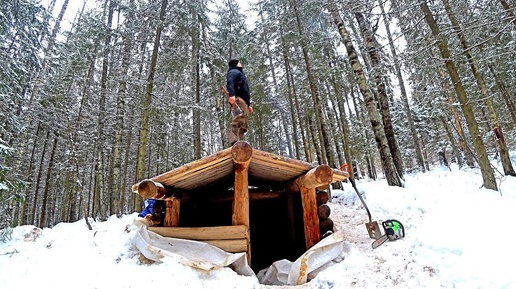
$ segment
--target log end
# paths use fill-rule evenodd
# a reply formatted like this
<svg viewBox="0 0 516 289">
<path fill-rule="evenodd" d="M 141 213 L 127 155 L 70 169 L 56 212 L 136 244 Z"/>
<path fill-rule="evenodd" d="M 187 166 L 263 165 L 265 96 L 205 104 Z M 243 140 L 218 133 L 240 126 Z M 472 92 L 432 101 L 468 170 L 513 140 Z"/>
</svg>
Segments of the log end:
<svg viewBox="0 0 516 289">
<path fill-rule="evenodd" d="M 315 174 L 319 183 L 326 184 L 331 183 L 333 179 L 333 171 L 329 165 L 324 164 L 318 166 L 315 172 Z"/>
<path fill-rule="evenodd" d="M 244 163 L 249 162 L 252 156 L 252 148 L 250 144 L 244 141 L 237 141 L 233 146 L 231 152 L 233 160 L 236 163 Z"/>
<path fill-rule="evenodd" d="M 323 235 L 324 234 L 328 231 L 330 231 L 334 232 L 334 222 L 329 218 L 320 222 L 320 231 Z"/>
<path fill-rule="evenodd" d="M 328 219 L 330 215 L 331 211 L 329 206 L 325 204 L 318 206 L 318 212 L 319 220 L 322 221 Z"/>
<path fill-rule="evenodd" d="M 328 203 L 330 199 L 330 196 L 328 192 L 326 191 L 319 191 L 316 196 L 317 204 L 318 206 Z"/>
<path fill-rule="evenodd" d="M 149 179 L 147 179 L 140 182 L 137 189 L 138 192 L 142 198 L 154 198 L 158 197 L 160 192 L 164 189 L 162 185 L 153 181 Z"/>
</svg>

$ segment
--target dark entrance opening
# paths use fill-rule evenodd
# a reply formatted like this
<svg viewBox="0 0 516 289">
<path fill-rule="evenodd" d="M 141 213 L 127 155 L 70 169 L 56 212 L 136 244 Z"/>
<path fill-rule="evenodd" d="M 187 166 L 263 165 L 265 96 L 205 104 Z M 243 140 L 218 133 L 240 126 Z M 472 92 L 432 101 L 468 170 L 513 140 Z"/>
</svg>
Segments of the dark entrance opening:
<svg viewBox="0 0 516 289">
<path fill-rule="evenodd" d="M 306 251 L 304 232 L 301 198 L 299 193 L 290 194 L 284 193 L 281 197 L 250 200 L 249 215 L 250 219 L 251 267 L 255 273 L 269 266 L 274 262 L 283 259 L 294 261 Z M 212 191 L 209 195 L 205 193 L 191 194 L 186 200 L 181 203 L 180 227 L 189 227 L 231 226 L 232 210 L 232 191 L 228 193 L 215 195 Z"/>
<path fill-rule="evenodd" d="M 250 203 L 251 263 L 251 268 L 257 273 L 261 270 L 269 266 L 274 262 L 283 259 L 293 261 L 303 254 L 306 250 L 304 236 L 300 194 L 284 194 L 281 198 L 261 200 L 257 200 Z"/>
</svg>

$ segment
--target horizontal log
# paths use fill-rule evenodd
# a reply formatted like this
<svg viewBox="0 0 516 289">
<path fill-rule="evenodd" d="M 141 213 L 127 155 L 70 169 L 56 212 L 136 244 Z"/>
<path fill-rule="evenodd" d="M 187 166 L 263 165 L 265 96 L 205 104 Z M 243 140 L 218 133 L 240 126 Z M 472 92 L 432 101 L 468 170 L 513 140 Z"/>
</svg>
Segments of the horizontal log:
<svg viewBox="0 0 516 289">
<path fill-rule="evenodd" d="M 318 212 L 319 220 L 322 221 L 328 219 L 330 215 L 331 211 L 329 206 L 325 204 L 318 206 Z"/>
<path fill-rule="evenodd" d="M 330 194 L 328 192 L 324 191 L 319 191 L 316 196 L 317 205 L 321 205 L 325 204 L 329 201 L 330 197 Z"/>
<path fill-rule="evenodd" d="M 333 176 L 333 172 L 331 168 L 327 165 L 323 164 L 316 167 L 307 172 L 306 174 L 299 177 L 290 183 L 287 187 L 287 191 L 290 192 L 300 191 L 301 187 L 312 189 L 331 183 Z"/>
<path fill-rule="evenodd" d="M 135 191 L 143 198 L 160 199 L 164 199 L 172 196 L 172 194 L 168 194 L 168 196 L 166 190 L 162 184 L 149 179 L 147 179 L 142 181 L 138 184 L 134 186 L 136 186 L 136 190 Z"/>
<path fill-rule="evenodd" d="M 184 239 L 199 240 L 221 240 L 240 239 L 244 239 L 248 238 L 249 232 L 248 227 L 243 225 L 239 225 L 237 226 L 228 226 L 206 227 L 149 227 L 148 229 L 162 236 L 167 237 L 180 238 Z"/>
<path fill-rule="evenodd" d="M 334 222 L 329 218 L 327 219 L 326 219 L 321 222 L 320 223 L 320 230 L 322 234 L 323 234 L 328 231 L 334 231 Z"/>
<path fill-rule="evenodd" d="M 343 181 L 349 178 L 349 173 L 347 172 L 336 169 L 332 169 L 333 173 L 333 182 L 342 181 Z"/>
<path fill-rule="evenodd" d="M 205 242 L 209 244 L 217 247 L 227 252 L 233 253 L 244 252 L 248 252 L 248 243 L 247 239 L 235 239 L 231 240 L 203 240 L 203 242 Z"/>
<path fill-rule="evenodd" d="M 283 197 L 284 193 L 284 191 L 276 191 L 274 192 L 250 192 L 249 195 L 249 200 L 252 201 L 270 200 L 275 199 L 279 199 Z M 224 196 L 216 197 L 204 198 L 196 200 L 196 201 L 203 202 L 231 202 L 235 199 L 233 195 L 226 195 Z M 189 200 L 189 193 L 184 195 L 188 197 L 187 198 L 182 200 Z"/>
<path fill-rule="evenodd" d="M 315 188 L 319 191 L 323 191 L 328 189 L 329 188 L 329 184 L 328 184 Z"/>
</svg>

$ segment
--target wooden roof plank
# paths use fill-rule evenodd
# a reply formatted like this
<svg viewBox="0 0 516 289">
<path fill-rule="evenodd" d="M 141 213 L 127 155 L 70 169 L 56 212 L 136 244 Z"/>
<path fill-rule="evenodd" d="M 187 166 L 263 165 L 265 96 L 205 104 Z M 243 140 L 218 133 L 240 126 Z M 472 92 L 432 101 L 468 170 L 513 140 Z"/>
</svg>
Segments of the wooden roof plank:
<svg viewBox="0 0 516 289">
<path fill-rule="evenodd" d="M 234 171 L 234 167 L 232 151 L 233 147 L 218 152 L 159 175 L 151 178 L 154 181 L 170 187 L 182 190 L 195 190 L 213 184 L 219 184 L 232 185 L 230 180 Z M 277 187 L 283 183 L 287 183 L 304 174 L 317 166 L 304 161 L 281 156 L 271 153 L 255 149 L 253 149 L 248 174 L 249 185 L 259 185 L 266 189 L 270 187 Z M 333 178 L 332 182 L 342 181 L 349 177 L 348 173 L 337 169 L 333 169 Z M 137 192 L 138 183 L 132 186 L 133 192 Z"/>
<path fill-rule="evenodd" d="M 228 148 L 217 153 L 200 159 L 196 161 L 187 164 L 175 169 L 152 178 L 150 178 L 154 181 L 159 182 L 166 185 L 173 185 L 173 182 L 180 180 L 184 178 L 188 178 L 197 172 L 197 174 L 205 172 L 205 170 L 211 170 L 214 166 L 229 165 L 227 164 L 233 165 L 231 154 L 231 148 Z"/>
</svg>

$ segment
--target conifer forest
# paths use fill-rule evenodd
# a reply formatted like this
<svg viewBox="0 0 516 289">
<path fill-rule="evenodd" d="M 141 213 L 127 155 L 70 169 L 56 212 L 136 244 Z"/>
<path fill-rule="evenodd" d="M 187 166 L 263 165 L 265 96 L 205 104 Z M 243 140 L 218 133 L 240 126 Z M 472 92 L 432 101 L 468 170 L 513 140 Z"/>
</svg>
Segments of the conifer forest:
<svg viewBox="0 0 516 289">
<path fill-rule="evenodd" d="M 352 168 L 355 178 L 385 179 L 389 186 L 403 186 L 405 174 L 428 171 L 431 167 L 456 165 L 462 169 L 477 169 L 485 187 L 497 191 L 500 177 L 516 176 L 516 2 L 512 0 L 253 0 L 0 0 L 0 229 L 28 224 L 47 228 L 61 222 L 74 222 L 86 217 L 104 220 L 113 215 L 130 214 L 141 209 L 141 197 L 131 191 L 131 185 L 230 147 L 227 136 L 231 117 L 227 99 L 220 89 L 225 86 L 229 60 L 235 58 L 241 61 L 250 86 L 252 107 L 246 140 L 254 148 L 287 157 L 338 168 L 345 164 Z M 493 160 L 501 164 L 502 171 L 490 165 Z"/>
</svg>

